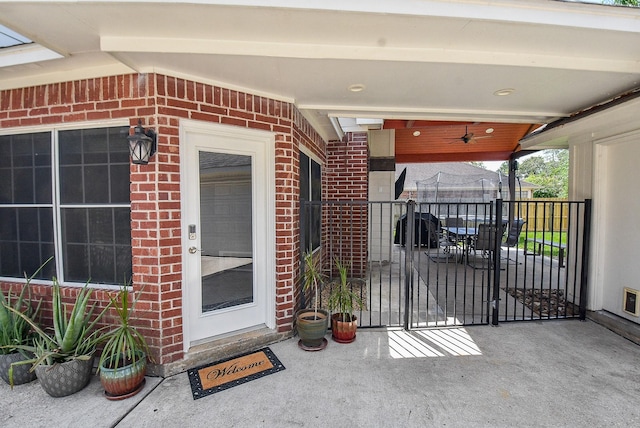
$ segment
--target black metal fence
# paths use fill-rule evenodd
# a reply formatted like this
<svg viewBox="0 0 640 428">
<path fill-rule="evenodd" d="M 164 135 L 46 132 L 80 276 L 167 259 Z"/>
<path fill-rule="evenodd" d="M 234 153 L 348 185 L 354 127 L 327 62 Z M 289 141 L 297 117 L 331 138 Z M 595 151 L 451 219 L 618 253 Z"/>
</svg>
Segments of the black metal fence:
<svg viewBox="0 0 640 428">
<path fill-rule="evenodd" d="M 400 326 L 410 328 L 484 324 L 514 321 L 579 318 L 584 319 L 585 313 L 590 225 L 591 201 L 496 201 L 484 203 L 349 202 L 341 201 L 304 202 L 301 211 L 301 250 L 317 251 L 329 280 L 325 286 L 320 303 L 325 304 L 337 275 L 333 264 L 336 258 L 350 267 L 351 285 L 365 303 L 357 312 L 360 327 Z M 314 249 L 305 238 L 317 234 L 320 227 L 320 238 Z M 301 294 L 301 306 L 306 302 Z"/>
</svg>

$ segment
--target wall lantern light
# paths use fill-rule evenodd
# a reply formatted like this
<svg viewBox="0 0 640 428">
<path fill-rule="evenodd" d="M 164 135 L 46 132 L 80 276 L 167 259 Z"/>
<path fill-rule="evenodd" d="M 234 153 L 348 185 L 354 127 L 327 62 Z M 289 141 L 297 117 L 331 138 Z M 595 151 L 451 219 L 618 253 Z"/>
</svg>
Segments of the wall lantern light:
<svg viewBox="0 0 640 428">
<path fill-rule="evenodd" d="M 155 132 L 150 129 L 144 129 L 140 119 L 134 130 L 134 134 L 127 137 L 129 144 L 130 153 L 133 164 L 141 164 L 143 165 L 148 164 L 150 158 L 156 152 L 157 144 L 157 140 Z"/>
</svg>

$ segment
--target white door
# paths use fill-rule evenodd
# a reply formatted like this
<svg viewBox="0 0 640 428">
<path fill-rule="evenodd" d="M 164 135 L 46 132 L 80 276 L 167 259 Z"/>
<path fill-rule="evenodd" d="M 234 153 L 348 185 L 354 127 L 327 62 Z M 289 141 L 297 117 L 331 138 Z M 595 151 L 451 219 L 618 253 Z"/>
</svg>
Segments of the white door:
<svg viewBox="0 0 640 428">
<path fill-rule="evenodd" d="M 216 337 L 255 328 L 275 326 L 274 178 L 274 139 L 271 133 L 189 121 L 181 123 L 183 234 L 183 315 L 185 323 L 185 351 L 191 346 Z"/>
</svg>

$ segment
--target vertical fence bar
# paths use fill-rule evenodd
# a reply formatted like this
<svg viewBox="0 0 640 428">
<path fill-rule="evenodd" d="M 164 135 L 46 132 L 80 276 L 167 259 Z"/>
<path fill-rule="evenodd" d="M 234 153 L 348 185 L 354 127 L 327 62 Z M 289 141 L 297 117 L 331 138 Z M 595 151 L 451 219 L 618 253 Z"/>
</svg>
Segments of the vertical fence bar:
<svg viewBox="0 0 640 428">
<path fill-rule="evenodd" d="M 377 203 L 354 201 L 324 201 L 320 204 L 301 201 L 299 242 L 301 255 L 310 248 L 312 232 L 315 228 L 314 211 L 321 205 L 322 219 L 322 252 L 324 269 L 331 275 L 333 257 L 350 258 L 351 268 L 368 276 L 371 293 L 367 296 L 369 316 L 360 312 L 360 327 L 403 326 L 408 329 L 423 325 L 449 326 L 451 322 L 469 325 L 479 322 L 497 325 L 503 321 L 536 320 L 553 318 L 586 317 L 591 209 L 587 202 L 570 202 L 563 205 L 546 201 L 511 201 L 497 200 L 495 211 L 492 204 L 441 203 L 419 205 L 415 202 Z M 570 259 L 565 256 L 566 270 L 562 271 L 549 243 L 544 243 L 541 253 L 525 249 L 527 256 L 520 254 L 521 265 L 511 265 L 500 257 L 502 237 L 502 218 L 507 216 L 511 206 L 515 217 L 529 219 L 529 233 L 548 232 L 539 239 L 561 244 L 566 232 L 568 254 L 575 255 Z M 459 242 L 458 246 L 450 247 L 445 230 L 425 228 L 423 211 L 447 213 L 436 218 L 444 223 L 446 214 L 458 214 L 467 227 L 477 227 L 477 223 L 491 221 L 496 230 L 495 243 L 491 244 L 493 256 L 489 258 L 489 269 L 482 270 L 478 263 L 480 254 L 472 239 Z M 536 295 L 539 290 L 545 299 L 547 294 L 564 292 L 567 303 L 575 305 L 575 312 L 569 316 L 561 312 L 538 312 L 532 305 L 519 303 L 515 295 L 530 292 Z M 378 255 L 388 240 L 389 256 L 400 263 L 383 263 L 387 256 Z M 309 297 L 297 290 L 295 299 L 298 305 L 309 302 Z M 431 232 L 438 234 L 439 248 L 431 247 Z M 531 218 L 536 213 L 550 214 L 539 221 Z M 565 219 L 566 223 L 549 219 L 551 213 Z M 389 230 L 376 234 L 390 220 Z M 367 246 L 378 239 L 378 247 Z M 508 294 L 506 300 L 502 294 L 502 286 Z M 301 260 L 300 275 L 305 270 Z M 514 258 L 518 261 L 517 246 Z M 398 213 L 393 209 L 396 204 L 399 208 Z M 423 253 L 425 245 L 430 248 Z"/>
<path fill-rule="evenodd" d="M 580 314 L 579 319 L 583 321 L 586 319 L 587 287 L 588 287 L 588 273 L 590 249 L 591 223 L 591 217 L 592 199 L 586 199 L 585 201 L 584 214 L 583 245 L 581 269 L 580 300 Z"/>
<path fill-rule="evenodd" d="M 575 212 L 571 217 L 576 225 L 571 227 L 576 236 L 572 242 L 575 241 L 574 245 L 572 246 L 568 243 L 567 247 L 569 252 L 568 253 L 569 255 L 573 251 L 575 262 L 571 264 L 572 280 L 572 290 L 574 309 L 576 305 L 580 306 L 580 297 L 578 293 L 577 288 L 582 279 L 582 273 L 577 270 L 582 267 L 582 256 L 578 256 L 579 252 L 578 251 L 580 247 L 579 238 L 579 232 L 584 226 L 584 212 L 586 201 L 581 206 L 577 205 Z M 570 269 L 568 264 L 567 271 L 568 273 Z M 567 264 L 569 262 L 569 258 L 567 256 Z M 577 263 L 579 259 L 581 263 Z M 580 312 L 578 309 L 578 317 Z"/>
<path fill-rule="evenodd" d="M 550 238 L 548 238 L 552 241 L 553 231 L 548 228 L 549 224 L 548 217 L 548 207 L 553 205 L 543 201 L 542 205 L 543 213 L 542 212 L 543 219 L 543 223 L 542 228 L 543 232 L 543 236 L 546 236 L 544 232 L 548 232 Z M 542 258 L 540 278 L 540 290 L 541 300 L 544 295 L 544 281 L 546 272 L 544 260 L 544 256 Z M 552 287 L 551 278 L 551 266 L 549 266 L 548 294 L 549 298 L 551 297 Z M 542 319 L 544 314 L 543 308 L 541 304 L 539 311 L 539 318 Z M 549 255 L 549 260 L 551 264 L 551 261 L 553 252 L 553 248 L 550 248 Z M 547 307 L 547 313 L 546 318 L 549 319 L 551 312 L 550 307 Z M 543 255 L 544 255 L 544 247 L 542 250 Z"/>
<path fill-rule="evenodd" d="M 415 212 L 416 204 L 414 200 L 409 200 L 407 207 L 407 218 L 406 235 L 405 258 L 404 264 L 405 268 L 405 279 L 404 290 L 405 294 L 404 305 L 404 329 L 409 331 L 410 294 L 411 286 L 413 279 L 413 258 L 414 242 Z"/>
<path fill-rule="evenodd" d="M 562 268 L 568 264 L 564 259 L 565 251 L 559 249 L 559 256 L 557 274 L 558 293 L 560 290 L 560 284 L 564 285 L 563 294 L 566 302 L 568 300 L 569 294 L 567 289 L 568 285 L 568 281 L 566 279 L 566 274 L 568 269 L 564 268 L 564 275 L 562 273 Z M 568 224 L 564 225 L 563 223 L 564 215 L 571 205 L 570 201 L 566 207 L 564 203 L 560 203 L 559 236 L 558 240 L 562 248 L 563 229 L 564 230 L 565 242 L 565 249 L 570 241 L 570 234 Z M 564 313 L 564 317 L 568 319 L 569 308 L 567 303 L 565 303 Z M 557 312 L 557 317 L 560 315 Z M 563 275 L 565 280 L 563 282 Z M 561 255 L 563 259 L 561 261 Z"/>
<path fill-rule="evenodd" d="M 501 228 L 496 227 L 496 238 L 494 244 L 495 248 L 494 249 L 493 267 L 494 273 L 493 282 L 492 299 L 491 303 L 492 307 L 492 325 L 498 325 L 500 292 L 500 261 L 501 239 L 501 233 L 498 232 Z M 496 221 L 502 222 L 502 215 L 503 199 L 496 199 Z"/>
<path fill-rule="evenodd" d="M 534 228 L 534 236 L 536 236 L 539 229 L 538 224 L 538 218 L 539 208 L 540 202 L 534 202 L 534 217 L 535 221 Z M 534 269 L 531 273 L 531 292 L 534 292 L 536 284 L 536 270 Z M 535 313 L 532 305 L 528 307 L 529 311 L 529 315 L 531 319 L 535 319 Z M 540 259 L 543 260 L 544 256 L 544 249 L 543 247 L 540 255 Z M 523 319 L 525 319 L 525 305 L 523 305 Z M 525 284 L 524 294 L 527 292 L 526 283 Z M 544 237 L 544 227 L 542 231 Z M 539 256 L 534 256 L 534 261 L 537 257 Z"/>
</svg>

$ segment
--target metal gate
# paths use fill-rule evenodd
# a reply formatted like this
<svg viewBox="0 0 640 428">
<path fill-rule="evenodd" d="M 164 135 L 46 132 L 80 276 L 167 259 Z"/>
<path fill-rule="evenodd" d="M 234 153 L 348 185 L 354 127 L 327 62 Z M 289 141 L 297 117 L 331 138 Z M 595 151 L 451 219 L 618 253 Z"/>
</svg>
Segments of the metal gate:
<svg viewBox="0 0 640 428">
<path fill-rule="evenodd" d="M 348 266 L 351 286 L 361 297 L 365 305 L 357 310 L 359 327 L 401 326 L 406 329 L 486 324 L 513 321 L 577 318 L 584 319 L 585 313 L 590 215 L 591 201 L 509 201 L 498 200 L 486 203 L 440 203 L 341 201 L 304 202 L 301 211 L 301 252 L 317 251 L 328 279 L 319 303 L 325 304 L 337 278 L 335 259 Z M 298 305 L 304 305 L 310 298 L 301 293 Z"/>
</svg>

